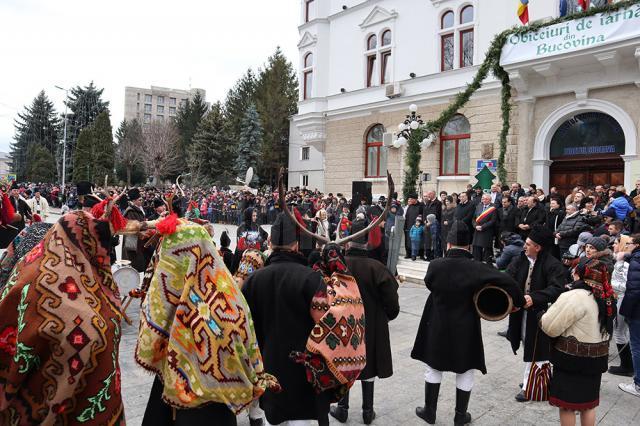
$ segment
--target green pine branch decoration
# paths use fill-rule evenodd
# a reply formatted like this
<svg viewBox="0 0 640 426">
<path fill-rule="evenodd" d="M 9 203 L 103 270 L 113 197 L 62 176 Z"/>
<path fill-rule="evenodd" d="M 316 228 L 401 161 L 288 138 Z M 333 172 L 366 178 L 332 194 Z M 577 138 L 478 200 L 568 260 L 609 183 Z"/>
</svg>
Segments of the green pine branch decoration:
<svg viewBox="0 0 640 426">
<path fill-rule="evenodd" d="M 491 43 L 483 62 L 479 67 L 471 83 L 462 91 L 457 94 L 453 102 L 435 119 L 426 122 L 422 129 L 429 133 L 437 135 L 444 126 L 461 108 L 465 106 L 475 92 L 480 88 L 490 71 L 501 83 L 501 105 L 502 127 L 499 137 L 499 152 L 497 173 L 500 182 L 504 183 L 508 180 L 505 165 L 508 133 L 510 129 L 511 97 L 512 90 L 508 74 L 500 64 L 500 58 L 503 46 L 509 37 L 515 34 L 522 34 L 536 31 L 542 28 L 568 21 L 592 16 L 602 12 L 609 13 L 640 3 L 640 0 L 626 0 L 598 8 L 591 8 L 576 14 L 560 17 L 547 22 L 538 22 L 523 26 L 512 27 L 495 36 Z M 408 193 L 415 192 L 416 180 L 419 173 L 419 166 L 421 155 L 419 143 L 425 133 L 420 133 L 420 139 L 411 138 L 408 143 L 406 159 L 407 172 L 405 174 L 403 193 L 406 201 Z"/>
<path fill-rule="evenodd" d="M 407 142 L 406 158 L 407 170 L 404 176 L 403 187 L 403 196 L 406 201 L 411 194 L 416 194 L 416 185 L 419 174 L 419 165 L 421 157 L 421 149 L 420 144 L 425 134 L 425 130 L 421 129 L 416 129 L 411 132 L 411 135 Z"/>
</svg>

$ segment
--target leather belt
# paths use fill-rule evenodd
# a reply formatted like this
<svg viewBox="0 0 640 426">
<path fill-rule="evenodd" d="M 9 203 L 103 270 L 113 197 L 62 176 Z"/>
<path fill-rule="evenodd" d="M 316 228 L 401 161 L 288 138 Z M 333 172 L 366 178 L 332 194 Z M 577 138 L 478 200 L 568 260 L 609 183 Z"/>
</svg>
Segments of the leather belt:
<svg viewBox="0 0 640 426">
<path fill-rule="evenodd" d="M 556 350 L 571 355 L 582 357 L 596 358 L 606 356 L 608 355 L 609 347 L 609 341 L 606 341 L 598 343 L 587 343 L 579 342 L 574 336 L 566 337 L 561 337 L 563 336 L 557 338 L 554 346 Z"/>
</svg>

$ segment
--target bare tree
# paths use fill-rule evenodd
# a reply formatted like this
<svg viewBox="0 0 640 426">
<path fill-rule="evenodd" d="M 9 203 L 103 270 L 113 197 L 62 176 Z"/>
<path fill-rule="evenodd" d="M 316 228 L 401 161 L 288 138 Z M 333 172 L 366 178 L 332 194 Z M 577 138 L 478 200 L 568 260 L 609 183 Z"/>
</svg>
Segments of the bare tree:
<svg viewBox="0 0 640 426">
<path fill-rule="evenodd" d="M 178 160 L 178 145 L 180 136 L 173 122 L 156 120 L 143 127 L 143 138 L 144 154 L 143 163 L 147 174 L 153 176 L 157 186 L 162 178 L 179 172 L 181 167 Z"/>
<path fill-rule="evenodd" d="M 120 127 L 116 133 L 116 138 L 118 139 L 117 154 L 117 161 L 124 167 L 126 172 L 127 186 L 131 186 L 131 178 L 134 167 L 143 163 L 144 152 L 143 137 L 142 129 L 138 121 L 134 119 L 130 122 L 124 121 L 121 123 Z"/>
</svg>

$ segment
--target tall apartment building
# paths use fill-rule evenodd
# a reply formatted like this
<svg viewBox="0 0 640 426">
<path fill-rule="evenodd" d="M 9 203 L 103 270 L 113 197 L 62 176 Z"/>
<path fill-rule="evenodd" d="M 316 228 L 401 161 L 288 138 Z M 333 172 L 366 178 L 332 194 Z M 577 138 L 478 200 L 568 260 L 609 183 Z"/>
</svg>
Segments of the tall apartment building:
<svg viewBox="0 0 640 426">
<path fill-rule="evenodd" d="M 164 88 L 164 87 L 151 86 L 151 88 L 125 87 L 125 98 L 124 119 L 128 121 L 136 119 L 141 123 L 149 123 L 154 120 L 164 120 L 173 117 L 177 114 L 178 107 L 199 92 L 203 99 L 206 99 L 206 90 L 197 88 L 188 90 Z"/>
</svg>

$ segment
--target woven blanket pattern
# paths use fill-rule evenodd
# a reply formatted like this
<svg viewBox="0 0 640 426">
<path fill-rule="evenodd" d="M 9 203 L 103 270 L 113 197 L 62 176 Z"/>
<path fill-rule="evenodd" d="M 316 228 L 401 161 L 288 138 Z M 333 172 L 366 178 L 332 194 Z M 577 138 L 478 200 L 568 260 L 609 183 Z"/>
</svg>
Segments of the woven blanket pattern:
<svg viewBox="0 0 640 426">
<path fill-rule="evenodd" d="M 225 266 L 210 236 L 202 226 L 181 220 L 175 233 L 164 236 L 160 244 L 158 261 L 146 297 L 143 302 L 138 344 L 136 350 L 136 360 L 142 367 L 159 375 L 164 385 L 163 399 L 175 408 L 196 408 L 212 402 L 224 403 L 236 414 L 263 393 L 266 387 L 275 387 L 277 383 L 273 377 L 265 374 L 248 306 L 235 281 Z"/>
<path fill-rule="evenodd" d="M 118 361 L 121 316 L 119 295 L 111 274 L 107 244 L 110 239 L 109 225 L 83 212 L 73 212 L 62 217 L 46 236 L 16 264 L 0 297 L 0 425 L 76 425 L 80 424 L 103 425 L 124 424 L 124 409 L 120 392 L 120 373 Z"/>
</svg>

